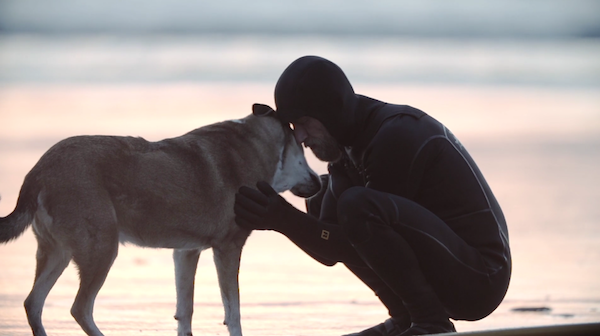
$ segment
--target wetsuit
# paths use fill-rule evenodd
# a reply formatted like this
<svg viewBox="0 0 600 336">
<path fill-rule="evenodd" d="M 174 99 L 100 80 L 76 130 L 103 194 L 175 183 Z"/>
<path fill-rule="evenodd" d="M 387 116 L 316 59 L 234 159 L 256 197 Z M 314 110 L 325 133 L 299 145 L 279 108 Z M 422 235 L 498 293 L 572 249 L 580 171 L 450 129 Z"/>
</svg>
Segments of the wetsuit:
<svg viewBox="0 0 600 336">
<path fill-rule="evenodd" d="M 307 201 L 308 215 L 289 212 L 275 229 L 282 233 L 319 262 L 329 266 L 341 261 L 378 295 L 396 322 L 406 328 L 412 323 L 435 319 L 438 314 L 458 320 L 478 320 L 490 314 L 501 302 L 507 290 L 511 271 L 511 261 L 506 222 L 499 205 L 475 162 L 455 136 L 439 122 L 420 110 L 406 105 L 394 105 L 356 94 L 339 68 L 332 63 L 317 57 L 305 57 L 296 61 L 282 74 L 275 91 L 277 110 L 285 121 L 292 121 L 303 115 L 318 119 L 344 148 L 345 154 L 340 161 L 329 164 L 329 174 L 321 177 L 326 184 L 321 193 Z"/>
</svg>

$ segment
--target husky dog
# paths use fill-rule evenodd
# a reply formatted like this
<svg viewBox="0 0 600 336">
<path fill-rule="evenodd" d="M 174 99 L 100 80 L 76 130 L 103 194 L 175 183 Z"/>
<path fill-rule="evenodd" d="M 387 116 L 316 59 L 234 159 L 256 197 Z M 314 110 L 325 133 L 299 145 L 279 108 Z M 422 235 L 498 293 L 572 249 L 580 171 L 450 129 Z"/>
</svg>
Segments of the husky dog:
<svg viewBox="0 0 600 336">
<path fill-rule="evenodd" d="M 181 136 L 156 142 L 149 142 L 141 138 L 108 136 L 81 136 L 68 138 L 56 144 L 45 153 L 25 178 L 15 210 L 8 216 L 0 219 L 0 244 L 15 239 L 31 224 L 38 242 L 37 264 L 33 288 L 25 301 L 27 317 L 34 335 L 46 335 L 41 319 L 42 310 L 47 295 L 71 259 L 79 268 L 80 286 L 71 309 L 73 317 L 88 335 L 102 335 L 92 317 L 94 301 L 117 255 L 119 242 L 130 242 L 140 246 L 174 249 L 177 303 L 175 318 L 178 322 L 178 335 L 191 335 L 194 281 L 198 259 L 202 250 L 212 248 L 225 312 L 225 322 L 231 335 L 241 335 L 238 278 L 241 250 L 250 232 L 237 226 L 234 221 L 234 196 L 241 185 L 251 186 L 262 180 L 269 182 L 278 193 L 287 190 L 298 196 L 309 197 L 320 189 L 319 178 L 307 163 L 301 146 L 297 143 L 289 126 L 280 122 L 272 108 L 255 103 L 252 114 L 243 119 L 222 122 L 199 128 Z"/>
</svg>

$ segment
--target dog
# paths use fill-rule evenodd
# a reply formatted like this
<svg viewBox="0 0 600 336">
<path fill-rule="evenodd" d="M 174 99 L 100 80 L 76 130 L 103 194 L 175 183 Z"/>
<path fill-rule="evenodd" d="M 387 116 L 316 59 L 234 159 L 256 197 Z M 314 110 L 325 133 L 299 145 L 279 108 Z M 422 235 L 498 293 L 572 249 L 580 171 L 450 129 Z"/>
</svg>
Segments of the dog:
<svg viewBox="0 0 600 336">
<path fill-rule="evenodd" d="M 192 335 L 191 326 L 195 272 L 201 251 L 212 247 L 225 314 L 225 320 L 230 336 L 241 336 L 238 274 L 242 247 L 251 232 L 235 225 L 233 211 L 235 194 L 241 185 L 252 185 L 261 180 L 268 181 L 277 192 L 289 190 L 295 195 L 306 198 L 318 192 L 321 188 L 319 177 L 308 165 L 301 145 L 297 143 L 289 125 L 280 122 L 275 111 L 266 105 L 253 104 L 253 113 L 242 119 L 226 121 L 202 127 L 181 136 L 151 143 L 141 138 L 109 136 L 78 136 L 65 139 L 50 148 L 26 176 L 14 211 L 0 220 L 0 242 L 5 243 L 19 237 L 31 224 L 38 243 L 36 272 L 33 288 L 24 303 L 28 320 L 34 335 L 46 335 L 41 319 L 44 302 L 53 285 L 71 260 L 78 266 L 80 278 L 80 286 L 70 313 L 88 336 L 102 335 L 92 317 L 94 301 L 116 257 L 119 243 L 128 242 L 145 247 L 174 249 L 177 301 L 175 318 L 178 322 L 178 335 Z"/>
</svg>

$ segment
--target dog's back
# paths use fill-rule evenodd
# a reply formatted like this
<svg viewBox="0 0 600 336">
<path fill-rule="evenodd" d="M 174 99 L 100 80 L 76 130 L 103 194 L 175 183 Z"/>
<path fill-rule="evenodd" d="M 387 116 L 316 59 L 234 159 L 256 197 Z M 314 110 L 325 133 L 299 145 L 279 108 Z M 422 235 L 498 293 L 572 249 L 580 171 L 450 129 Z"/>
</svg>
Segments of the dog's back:
<svg viewBox="0 0 600 336">
<path fill-rule="evenodd" d="M 11 216 L 21 222 L 32 222 L 33 212 L 42 206 L 45 216 L 85 211 L 86 203 L 95 208 L 101 203 L 113 208 L 122 241 L 129 241 L 142 246 L 177 248 L 201 244 L 210 247 L 212 241 L 228 234 L 223 226 L 233 224 L 233 195 L 242 184 L 250 185 L 259 180 L 267 180 L 273 176 L 284 134 L 274 118 L 250 116 L 238 121 L 228 121 L 202 127 L 179 137 L 151 143 L 141 138 L 108 136 L 81 136 L 68 138 L 58 143 L 45 153 L 26 178 L 20 194 L 19 204 Z M 53 230 L 39 229 L 40 233 L 59 234 L 58 225 L 63 225 L 66 235 L 80 230 L 81 223 L 60 222 L 53 220 Z M 16 233 L 3 232 L 10 226 L 5 224 L 0 227 L 0 241 L 4 242 L 15 237 Z"/>
<path fill-rule="evenodd" d="M 0 244 L 16 238 L 32 223 L 38 243 L 36 275 L 33 288 L 25 302 L 28 320 L 35 335 L 46 335 L 40 316 L 49 290 L 72 259 L 79 269 L 80 287 L 70 312 L 87 335 L 103 335 L 94 323 L 92 314 L 94 301 L 117 254 L 119 241 L 128 241 L 142 246 L 173 248 L 176 273 L 178 334 L 190 336 L 195 269 L 201 251 L 212 246 L 225 310 L 225 320 L 231 335 L 241 335 L 238 282 L 237 277 L 242 246 L 250 232 L 235 225 L 233 209 L 235 193 L 241 185 L 252 185 L 261 180 L 270 182 L 278 192 L 290 189 L 298 195 L 313 195 L 319 188 L 318 177 L 307 165 L 300 146 L 296 143 L 290 129 L 283 126 L 270 111 L 259 116 L 251 115 L 241 120 L 224 122 L 203 127 L 176 138 L 153 142 L 139 138 L 107 136 L 82 136 L 65 139 L 48 150 L 25 178 L 15 210 L 8 216 L 0 219 Z"/>
</svg>

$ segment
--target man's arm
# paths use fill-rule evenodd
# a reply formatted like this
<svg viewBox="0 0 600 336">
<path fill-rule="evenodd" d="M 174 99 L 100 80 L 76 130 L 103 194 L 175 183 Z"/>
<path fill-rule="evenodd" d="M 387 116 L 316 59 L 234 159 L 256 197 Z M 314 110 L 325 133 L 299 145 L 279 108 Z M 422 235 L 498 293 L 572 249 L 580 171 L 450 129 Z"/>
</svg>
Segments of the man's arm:
<svg viewBox="0 0 600 336">
<path fill-rule="evenodd" d="M 337 262 L 341 262 L 361 265 L 362 261 L 349 242 L 341 226 L 333 223 L 327 223 L 297 209 L 287 202 L 265 182 L 258 182 L 257 186 L 258 190 L 247 187 L 241 187 L 236 195 L 236 201 L 234 209 L 236 216 L 236 223 L 240 226 L 250 230 L 272 230 L 282 233 L 319 262 L 330 266 Z"/>
</svg>

